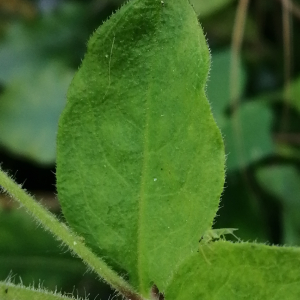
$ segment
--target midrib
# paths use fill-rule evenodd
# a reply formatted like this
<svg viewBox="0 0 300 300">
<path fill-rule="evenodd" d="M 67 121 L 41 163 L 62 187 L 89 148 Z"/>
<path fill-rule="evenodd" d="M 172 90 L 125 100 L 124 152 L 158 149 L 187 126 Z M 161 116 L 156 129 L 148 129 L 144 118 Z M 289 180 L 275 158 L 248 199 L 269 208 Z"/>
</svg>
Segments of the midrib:
<svg viewBox="0 0 300 300">
<path fill-rule="evenodd" d="M 149 117 L 150 112 L 149 107 L 149 93 L 147 93 L 146 101 L 145 106 L 146 113 L 145 120 L 145 129 L 143 142 L 144 142 L 143 154 L 142 173 L 138 208 L 139 208 L 138 226 L 137 231 L 138 229 L 137 250 L 137 257 L 138 261 L 137 263 L 138 277 L 139 291 L 142 291 L 143 285 L 143 279 L 142 272 L 143 274 L 142 257 L 142 244 L 144 229 L 144 224 L 143 219 L 144 215 L 145 194 L 145 190 L 147 174 L 147 170 L 149 157 L 148 158 L 149 148 L 149 123 L 150 115 Z"/>
<path fill-rule="evenodd" d="M 144 286 L 143 285 L 143 273 L 142 255 L 146 253 L 142 253 L 143 249 L 142 245 L 144 230 L 144 225 L 145 223 L 143 217 L 145 217 L 145 203 L 146 199 L 145 194 L 146 180 L 151 178 L 147 178 L 148 167 L 149 161 L 149 127 L 151 111 L 150 108 L 150 102 L 153 98 L 152 93 L 151 83 L 154 77 L 151 75 L 158 76 L 153 71 L 153 67 L 156 63 L 150 59 L 154 56 L 148 58 L 147 63 L 149 67 L 149 73 L 145 76 L 148 84 L 147 88 L 145 106 L 145 126 L 144 141 L 142 170 L 142 174 L 140 191 L 138 208 L 139 210 L 137 229 L 138 233 L 137 246 L 137 262 L 138 280 L 139 292 L 142 294 L 149 292 L 143 290 Z M 162 9 L 157 15 L 156 14 L 157 19 L 153 19 L 153 22 L 160 23 Z M 154 52 L 152 41 L 147 42 L 152 46 L 150 51 Z M 160 53 L 157 47 L 158 53 Z"/>
</svg>

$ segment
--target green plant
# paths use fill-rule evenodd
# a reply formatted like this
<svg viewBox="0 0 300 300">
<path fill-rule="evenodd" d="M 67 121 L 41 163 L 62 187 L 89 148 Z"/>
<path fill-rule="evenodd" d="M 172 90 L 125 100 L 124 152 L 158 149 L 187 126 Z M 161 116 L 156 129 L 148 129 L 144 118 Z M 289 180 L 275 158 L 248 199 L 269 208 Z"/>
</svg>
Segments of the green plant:
<svg viewBox="0 0 300 300">
<path fill-rule="evenodd" d="M 4 172 L 0 172 L 0 182 L 3 189 L 16 199 L 45 227 L 82 259 L 86 264 L 115 289 L 129 299 L 298 299 L 300 294 L 298 266 L 300 262 L 300 252 L 299 248 L 269 246 L 261 244 L 243 242 L 233 243 L 220 239 L 221 234 L 232 233 L 233 229 L 212 231 L 212 224 L 217 211 L 224 182 L 224 149 L 220 132 L 213 118 L 204 92 L 209 66 L 209 51 L 195 13 L 187 0 L 131 0 L 95 32 L 89 42 L 87 54 L 69 89 L 67 105 L 60 119 L 57 149 L 57 182 L 58 192 L 65 216 L 72 229 L 61 223 L 34 200 Z M 0 285 L 1 299 L 59 299 L 67 297 L 26 289 L 3 281 Z"/>
</svg>

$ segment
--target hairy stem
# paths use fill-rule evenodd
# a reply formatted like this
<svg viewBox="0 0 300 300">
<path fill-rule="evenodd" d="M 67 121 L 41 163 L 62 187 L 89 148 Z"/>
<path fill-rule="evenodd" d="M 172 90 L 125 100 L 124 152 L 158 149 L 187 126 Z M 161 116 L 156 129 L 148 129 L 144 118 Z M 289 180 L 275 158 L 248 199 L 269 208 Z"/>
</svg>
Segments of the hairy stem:
<svg viewBox="0 0 300 300">
<path fill-rule="evenodd" d="M 62 223 L 52 214 L 36 201 L 24 190 L 17 184 L 4 172 L 0 168 L 0 186 L 14 199 L 20 202 L 33 217 L 48 230 L 56 236 L 56 238 L 60 240 L 69 247 L 69 249 L 80 257 L 87 265 L 116 290 L 123 294 L 127 298 L 133 300 L 143 300 L 143 298 L 135 292 L 133 288 L 121 277 L 117 274 L 102 260 L 93 253 L 92 253 L 90 249 L 85 246 L 81 238 L 72 232 L 66 225 Z"/>
</svg>

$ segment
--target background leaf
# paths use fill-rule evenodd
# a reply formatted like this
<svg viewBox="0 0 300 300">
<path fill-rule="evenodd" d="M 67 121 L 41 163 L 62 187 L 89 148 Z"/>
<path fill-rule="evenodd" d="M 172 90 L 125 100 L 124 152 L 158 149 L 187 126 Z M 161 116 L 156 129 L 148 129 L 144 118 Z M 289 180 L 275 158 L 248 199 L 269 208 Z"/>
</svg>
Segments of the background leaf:
<svg viewBox="0 0 300 300">
<path fill-rule="evenodd" d="M 20 157 L 42 164 L 54 164 L 56 156 L 56 135 L 58 123 L 58 118 L 65 104 L 66 93 L 74 72 L 71 66 L 82 47 L 74 46 L 74 42 L 83 31 L 80 25 L 73 25 L 82 22 L 85 10 L 80 4 L 64 4 L 56 14 L 49 14 L 43 18 L 28 22 L 15 22 L 9 27 L 1 39 L 0 57 L 0 143 L 2 147 Z"/>
<path fill-rule="evenodd" d="M 196 12 L 198 16 L 202 17 L 206 17 L 209 16 L 209 15 L 217 12 L 223 8 L 227 5 L 233 2 L 233 0 L 210 0 L 209 2 L 204 0 L 192 0 L 190 1 Z"/>
<path fill-rule="evenodd" d="M 26 80 L 16 79 L 9 84 L 0 96 L 0 143 L 13 152 L 44 164 L 55 162 L 56 152 L 56 129 L 58 125 L 59 116 L 65 104 L 65 95 L 72 78 L 73 72 L 63 66 L 54 63 L 48 63 L 50 64 L 27 75 Z"/>
<path fill-rule="evenodd" d="M 265 157 L 274 153 L 274 148 L 272 138 L 270 134 L 272 122 L 272 115 L 270 110 L 267 106 L 260 103 L 250 102 L 242 105 L 232 116 L 221 130 L 224 136 L 227 157 L 226 164 L 229 171 L 239 168 L 244 168 L 250 164 L 256 162 Z"/>
<path fill-rule="evenodd" d="M 261 185 L 279 201 L 280 201 L 282 208 L 282 215 L 284 227 L 284 243 L 291 245 L 300 245 L 300 223 L 298 215 L 300 208 L 300 177 L 299 173 L 295 167 L 288 165 L 280 165 L 278 166 L 271 166 L 262 168 L 257 171 L 257 175 Z"/>
<path fill-rule="evenodd" d="M 57 182 L 59 198 L 68 221 L 86 240 L 93 249 L 117 268 L 129 273 L 130 282 L 144 295 L 148 296 L 151 284 L 155 283 L 162 290 L 178 264 L 197 249 L 199 239 L 205 230 L 211 227 L 217 208 L 224 181 L 224 159 L 223 144 L 220 133 L 212 117 L 204 91 L 209 64 L 209 54 L 205 39 L 194 12 L 187 0 L 162 2 L 161 1 L 131 1 L 99 28 L 89 41 L 87 54 L 79 71 L 75 76 L 69 90 L 67 106 L 60 121 L 58 139 Z"/>
<path fill-rule="evenodd" d="M 212 62 L 211 69 L 209 75 L 209 79 L 207 85 L 207 95 L 212 107 L 213 114 L 215 118 L 217 123 L 221 128 L 225 126 L 226 121 L 228 118 L 228 114 L 227 112 L 230 107 L 231 103 L 230 88 L 230 71 L 231 49 L 227 48 L 219 51 L 212 53 Z M 245 88 L 246 78 L 247 80 L 245 70 L 241 62 L 239 60 L 238 71 L 240 75 L 238 83 L 236 83 L 239 95 L 243 95 Z"/>
<path fill-rule="evenodd" d="M 299 270 L 300 264 L 300 251 L 296 248 L 287 248 L 251 243 L 235 243 L 220 241 L 201 246 L 201 251 L 187 260 L 174 276 L 173 280 L 166 292 L 165 299 L 183 300 L 188 299 L 216 299 L 214 300 L 232 299 L 236 300 L 243 299 L 257 299 L 274 300 L 285 299 L 294 300 L 299 299 L 300 295 L 300 288 L 299 284 L 300 276 Z"/>
<path fill-rule="evenodd" d="M 66 65 L 71 65 L 74 61 L 84 50 L 82 46 L 74 45 L 77 40 L 80 40 L 81 36 L 85 33 L 82 24 L 86 8 L 78 3 L 62 3 L 56 13 L 50 13 L 30 22 L 23 22 L 17 21 L 12 24 L 1 38 L 0 57 L 0 82 L 5 85 L 16 79 L 26 79 L 29 75 L 33 76 L 34 72 L 39 70 L 55 60 Z"/>
<path fill-rule="evenodd" d="M 226 49 L 220 52 L 213 53 L 212 64 L 207 90 L 208 99 L 212 104 L 212 111 L 218 125 L 219 125 L 225 141 L 225 148 L 227 156 L 226 165 L 228 171 L 232 171 L 241 168 L 245 168 L 250 164 L 259 160 L 273 153 L 274 149 L 272 139 L 270 135 L 272 123 L 272 115 L 271 111 L 267 105 L 256 101 L 241 103 L 234 113 L 229 113 L 231 105 L 230 84 L 230 67 L 231 53 L 230 49 Z M 245 71 L 240 61 L 238 72 L 240 74 L 239 81 L 237 83 L 238 95 L 242 96 L 244 92 L 246 79 Z"/>
</svg>

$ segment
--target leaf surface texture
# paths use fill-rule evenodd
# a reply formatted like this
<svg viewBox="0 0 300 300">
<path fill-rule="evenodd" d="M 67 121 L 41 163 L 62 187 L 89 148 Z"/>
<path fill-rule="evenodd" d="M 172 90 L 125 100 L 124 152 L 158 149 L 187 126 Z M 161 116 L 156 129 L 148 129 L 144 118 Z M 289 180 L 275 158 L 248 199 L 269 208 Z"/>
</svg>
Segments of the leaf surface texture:
<svg viewBox="0 0 300 300">
<path fill-rule="evenodd" d="M 143 295 L 148 296 L 151 284 L 155 284 L 164 291 L 173 272 L 181 262 L 197 250 L 199 237 L 211 226 L 217 210 L 224 181 L 224 151 L 221 135 L 213 119 L 205 93 L 205 87 L 209 66 L 209 51 L 201 28 L 198 23 L 196 15 L 187 0 L 171 0 L 167 1 L 149 0 L 138 1 L 132 0 L 124 6 L 95 32 L 89 41 L 87 54 L 69 89 L 67 105 L 60 120 L 58 136 L 57 183 L 59 197 L 65 216 L 73 228 L 83 236 L 88 244 L 114 268 L 129 275 L 129 280 Z"/>
<path fill-rule="evenodd" d="M 165 299 L 182 300 L 188 299 L 215 300 L 221 300 L 225 299 L 230 300 L 250 299 L 257 300 L 277 300 L 284 299 L 295 300 L 300 298 L 300 275 L 299 270 L 300 264 L 299 253 L 299 249 L 290 247 L 280 247 L 251 243 L 234 243 L 221 241 L 201 246 L 201 251 L 190 258 L 183 265 L 179 272 L 174 276 L 173 280 L 165 294 Z"/>
</svg>

